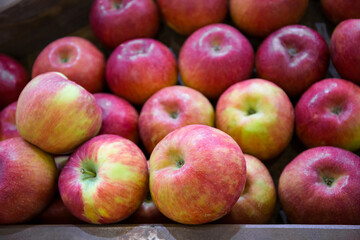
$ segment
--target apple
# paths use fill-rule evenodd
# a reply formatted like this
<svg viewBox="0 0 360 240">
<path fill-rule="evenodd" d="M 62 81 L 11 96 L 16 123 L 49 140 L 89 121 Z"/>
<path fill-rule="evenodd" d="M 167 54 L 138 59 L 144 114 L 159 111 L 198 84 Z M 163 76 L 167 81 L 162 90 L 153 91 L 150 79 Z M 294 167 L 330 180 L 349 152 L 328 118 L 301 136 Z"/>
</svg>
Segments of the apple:
<svg viewBox="0 0 360 240">
<path fill-rule="evenodd" d="M 285 167 L 280 176 L 278 189 L 279 193 L 279 198 L 286 215 L 293 224 L 349 224 L 356 225 L 360 224 L 360 206 L 359 202 L 360 196 L 360 157 L 349 151 L 334 147 L 326 146 L 312 148 L 305 151 L 300 154 Z"/>
<path fill-rule="evenodd" d="M 293 106 L 285 92 L 279 87 L 272 82 L 262 79 L 251 79 L 234 84 L 223 93 L 220 97 L 216 107 L 216 127 L 229 134 L 239 145 L 243 152 L 254 156 L 263 161 L 271 159 L 279 155 L 288 145 L 293 136 L 294 122 L 294 110 Z"/>
<path fill-rule="evenodd" d="M 48 154 L 36 147 L 28 143 L 19 137 L 15 137 L 0 142 L 0 224 L 11 224 L 22 223 L 30 220 L 46 208 L 53 197 L 56 190 L 57 170 L 53 158 Z"/>
<path fill-rule="evenodd" d="M 157 7 L 153 0 L 94 0 L 90 12 L 90 25 L 93 32 L 100 42 L 109 48 L 114 49 L 120 44 L 126 41 L 137 38 L 153 38 L 157 34 L 160 20 Z"/>
<path fill-rule="evenodd" d="M 11 57 L 0 53 L 0 110 L 12 103 L 12 102 L 17 101 L 18 97 L 25 86 L 29 80 L 29 75 L 25 69 L 18 61 Z"/>
<path fill-rule="evenodd" d="M 179 223 L 188 224 L 201 224 L 210 222 L 219 219 L 228 213 L 234 205 L 241 194 L 245 185 L 246 173 L 246 166 L 243 154 L 240 148 L 234 140 L 227 134 L 210 126 L 194 124 L 185 126 L 174 131 L 169 134 L 157 144 L 150 157 L 150 190 L 153 201 L 159 210 L 168 218 Z"/>
<path fill-rule="evenodd" d="M 248 154 L 244 154 L 246 165 L 246 180 L 245 187 L 241 195 L 229 213 L 219 220 L 218 223 L 243 224 L 264 224 L 269 221 L 274 211 L 276 202 L 276 189 L 272 178 L 266 166 L 258 159 Z"/>
<path fill-rule="evenodd" d="M 145 198 L 148 190 L 148 169 L 146 159 L 142 152 L 132 141 L 116 135 L 104 134 L 95 137 L 85 143 L 74 152 L 61 172 L 58 185 L 61 197 L 65 205 L 73 215 L 85 222 L 96 224 L 114 223 L 123 220 L 132 214 L 141 204 Z"/>
<path fill-rule="evenodd" d="M 276 30 L 287 25 L 295 24 L 299 22 L 306 11 L 310 0 L 269 0 L 265 1 L 261 0 L 230 0 L 229 5 L 231 18 L 234 23 L 243 33 L 258 37 L 265 37 Z"/>
<path fill-rule="evenodd" d="M 335 28 L 332 34 L 330 42 L 330 52 L 331 58 L 336 69 L 342 78 L 352 81 L 359 85 L 360 83 L 360 50 L 359 46 L 360 38 L 360 19 L 350 19 L 342 22 Z"/>
<path fill-rule="evenodd" d="M 328 46 L 326 42 L 320 34 L 314 30 L 304 25 L 290 25 L 281 28 L 270 35 L 262 42 L 257 51 L 255 63 L 257 73 L 259 77 L 273 82 L 283 89 L 288 95 L 293 97 L 301 95 L 307 89 L 315 82 L 321 80 L 326 76 L 330 59 Z"/>
<path fill-rule="evenodd" d="M 121 97 L 136 105 L 142 105 L 153 94 L 162 88 L 176 84 L 177 80 L 177 65 L 175 57 L 169 49 L 163 44 L 157 40 L 145 38 L 146 39 L 137 39 L 128 41 L 118 46 L 111 54 L 108 60 L 106 68 L 106 76 L 109 87 L 112 92 Z"/>
<path fill-rule="evenodd" d="M 139 115 L 136 109 L 127 101 L 123 99 L 112 94 L 106 93 L 95 93 L 94 96 L 97 103 L 101 108 L 102 112 L 102 125 L 99 134 L 114 134 L 128 139 L 132 141 L 136 144 L 139 143 L 138 122 Z"/>
<path fill-rule="evenodd" d="M 168 26 L 178 33 L 185 35 L 189 35 L 198 29 L 207 25 L 224 21 L 228 11 L 228 0 L 199 0 L 195 1 L 191 0 L 156 0 L 160 10 L 162 17 Z"/>
<path fill-rule="evenodd" d="M 301 97 L 297 103 L 295 108 L 296 124 L 296 132 L 298 137 L 307 147 L 328 146 L 332 146 L 341 148 L 352 151 L 360 150 L 360 86 L 346 80 L 333 78 L 331 79 L 325 79 L 312 85 Z"/>
<path fill-rule="evenodd" d="M 347 1 L 341 0 L 321 0 L 321 3 L 322 9 L 327 18 L 332 22 L 336 24 L 340 23 L 342 21 L 349 19 L 360 18 L 360 1 L 358 0 L 345 0 Z"/>
<path fill-rule="evenodd" d="M 179 69 L 184 85 L 196 89 L 212 100 L 216 100 L 228 87 L 235 83 L 249 78 L 253 70 L 254 64 L 254 51 L 249 41 L 236 29 L 230 25 L 222 24 L 213 24 L 202 28 L 193 33 L 185 42 L 182 47 L 179 56 Z"/>
<path fill-rule="evenodd" d="M 101 108 L 97 105 L 94 96 L 74 82 L 67 79 L 63 74 L 56 72 L 48 72 L 37 76 L 28 83 L 20 95 L 18 100 L 16 112 L 16 124 L 19 133 L 24 139 L 37 146 L 48 153 L 57 154 L 69 153 L 81 144 L 97 134 L 101 126 Z"/>
<path fill-rule="evenodd" d="M 20 135 L 17 130 L 16 123 L 15 114 L 16 116 L 16 111 L 17 101 L 12 103 L 6 107 L 1 111 L 0 112 L 0 141 L 3 140 L 15 137 L 20 137 Z"/>
<path fill-rule="evenodd" d="M 214 126 L 215 118 L 214 108 L 206 97 L 196 90 L 183 86 L 171 86 L 162 89 L 157 92 L 148 99 L 142 108 L 139 119 L 139 130 L 142 141 L 148 153 L 151 153 L 155 147 L 166 135 L 174 130 L 187 125 L 194 124 L 200 124 Z"/>
<path fill-rule="evenodd" d="M 32 79 L 40 74 L 53 71 L 63 73 L 68 78 L 85 88 L 88 91 L 92 93 L 99 92 L 104 88 L 105 80 L 105 58 L 102 52 L 96 48 L 96 46 L 86 39 L 79 37 L 70 36 L 58 39 L 52 42 L 43 49 L 37 57 L 33 65 L 32 72 Z"/>
</svg>

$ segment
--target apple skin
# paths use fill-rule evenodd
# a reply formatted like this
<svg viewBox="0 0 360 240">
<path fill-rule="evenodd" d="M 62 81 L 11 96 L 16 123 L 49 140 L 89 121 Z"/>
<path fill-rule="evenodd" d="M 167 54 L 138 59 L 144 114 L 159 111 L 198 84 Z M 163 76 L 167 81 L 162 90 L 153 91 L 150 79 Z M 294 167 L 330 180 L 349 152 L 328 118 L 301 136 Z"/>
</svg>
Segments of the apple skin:
<svg viewBox="0 0 360 240">
<path fill-rule="evenodd" d="M 142 141 L 145 147 L 150 154 L 158 143 L 168 134 L 174 130 L 187 125 L 194 124 L 200 124 L 214 126 L 215 124 L 215 117 L 214 108 L 206 97 L 196 90 L 183 86 L 172 86 L 161 89 L 148 99 L 142 108 L 139 119 L 139 130 Z"/>
<path fill-rule="evenodd" d="M 53 71 L 60 72 L 70 79 L 83 87 L 91 93 L 99 92 L 104 88 L 105 80 L 105 58 L 102 52 L 95 47 L 91 42 L 83 38 L 70 36 L 72 37 L 65 37 L 55 40 L 44 48 L 37 57 L 33 65 L 32 72 L 32 78 L 34 78 L 40 74 Z"/>
<path fill-rule="evenodd" d="M 333 79 L 325 79 L 312 85 L 301 97 L 297 103 L 295 108 L 296 122 L 296 133 L 298 137 L 307 147 L 328 146 L 332 146 L 341 148 L 352 151 L 360 150 L 360 87 L 349 81 L 341 79 L 331 78 Z"/>
<path fill-rule="evenodd" d="M 139 115 L 136 109 L 127 101 L 112 94 L 106 93 L 95 93 L 94 96 L 98 105 L 101 107 L 102 113 L 102 125 L 100 130 L 99 135 L 104 134 L 114 134 L 128 139 L 132 141 L 136 144 L 140 143 L 139 142 L 138 121 Z"/>
<path fill-rule="evenodd" d="M 340 23 L 340 22 L 345 20 L 350 19 L 360 18 L 360 1 L 356 0 L 321 0 L 321 3 L 322 9 L 327 18 L 332 22 L 336 24 Z"/>
<path fill-rule="evenodd" d="M 81 146 L 73 153 L 60 174 L 58 186 L 61 197 L 65 205 L 73 215 L 85 222 L 96 224 L 114 223 L 123 220 L 132 214 L 141 204 L 145 198 L 148 188 L 148 181 L 149 177 L 146 159 L 142 152 L 132 141 L 116 135 L 104 134 L 93 138 Z"/>
<path fill-rule="evenodd" d="M 246 181 L 244 190 L 238 200 L 229 213 L 220 219 L 218 223 L 239 224 L 264 224 L 269 221 L 274 211 L 276 202 L 276 189 L 272 178 L 266 166 L 258 159 L 248 154 L 244 154 L 246 162 Z"/>
<path fill-rule="evenodd" d="M 0 142 L 0 224 L 13 224 L 26 222 L 33 218 L 46 208 L 54 196 L 56 189 L 56 182 L 58 174 L 53 158 L 48 154 L 28 143 L 19 137 L 8 139 Z"/>
<path fill-rule="evenodd" d="M 234 138 L 241 148 L 243 152 L 254 156 L 263 161 L 271 159 L 280 154 L 288 145 L 293 136 L 294 120 L 295 119 L 293 106 L 285 92 L 279 87 L 272 82 L 262 79 L 251 79 L 234 84 L 223 93 L 220 97 L 216 107 L 216 127 L 227 133 Z"/>
<path fill-rule="evenodd" d="M 360 83 L 360 50 L 359 46 L 360 38 L 360 19 L 350 19 L 342 22 L 335 28 L 332 34 L 330 42 L 330 52 L 331 58 L 336 69 L 342 78 L 348 80 L 352 81 L 359 85 Z"/>
<path fill-rule="evenodd" d="M 225 133 L 212 127 L 204 125 L 188 125 L 172 132 L 165 137 L 155 148 L 150 157 L 150 191 L 153 200 L 158 209 L 168 218 L 179 223 L 186 224 L 201 224 L 210 222 L 219 219 L 229 212 L 234 205 L 241 194 L 245 185 L 246 173 L 246 165 L 241 149 L 233 139 Z"/>
<path fill-rule="evenodd" d="M 16 112 L 16 124 L 19 133 L 24 139 L 37 146 L 48 153 L 57 154 L 65 154 L 72 151 L 81 144 L 97 134 L 101 127 L 101 108 L 97 105 L 94 96 L 79 85 L 67 79 L 63 74 L 55 72 L 48 72 L 37 76 L 29 82 L 23 90 L 19 97 Z"/>
<path fill-rule="evenodd" d="M 266 1 L 260 0 L 230 0 L 229 4 L 231 18 L 233 22 L 243 33 L 258 37 L 265 37 L 276 30 L 287 25 L 295 24 L 299 22 L 306 11 L 310 0 L 270 0 Z"/>
<path fill-rule="evenodd" d="M 193 33 L 185 42 L 182 47 L 179 56 L 179 69 L 184 85 L 196 89 L 210 99 L 215 100 L 230 86 L 235 83 L 249 78 L 252 73 L 254 65 L 254 51 L 248 39 L 235 28 L 229 25 L 223 24 L 213 24 L 202 28 Z"/>
<path fill-rule="evenodd" d="M 228 11 L 228 4 L 227 0 L 199 0 L 195 1 L 191 0 L 158 0 L 157 3 L 159 7 L 162 17 L 168 26 L 178 33 L 185 35 L 189 35 L 198 29 L 207 25 L 222 22 L 224 21 Z M 191 14 L 191 17 L 188 15 Z"/>
<path fill-rule="evenodd" d="M 18 61 L 11 57 L 0 53 L 0 110 L 17 100 L 21 92 L 29 80 L 29 76 L 26 70 Z"/>
<path fill-rule="evenodd" d="M 120 44 L 126 41 L 137 38 L 154 38 L 158 31 L 160 20 L 158 9 L 153 0 L 94 0 L 93 4 L 90 11 L 90 25 L 95 36 L 106 46 L 111 49 L 115 48 Z"/>
<path fill-rule="evenodd" d="M 325 146 L 308 149 L 300 154 L 286 166 L 280 176 L 278 189 L 280 201 L 285 212 L 291 223 L 298 224 L 349 224 L 356 225 L 360 224 L 360 206 L 359 202 L 360 196 L 360 157 L 349 151 L 334 147 Z"/>
<path fill-rule="evenodd" d="M 118 46 L 111 54 L 108 60 L 106 68 L 106 74 L 107 82 L 112 92 L 117 95 L 136 105 L 143 105 L 147 99 L 156 92 L 161 89 L 168 86 L 175 85 L 177 81 L 177 65 L 175 57 L 169 49 L 163 44 L 157 40 L 145 38 L 146 39 L 137 39 L 128 41 Z"/>
<path fill-rule="evenodd" d="M 289 25 L 277 30 L 266 38 L 259 47 L 256 56 L 255 64 L 258 77 L 264 79 L 274 82 L 286 92 L 288 96 L 295 97 L 300 95 L 315 82 L 325 78 L 329 66 L 330 58 L 328 46 L 326 42 L 320 34 L 314 30 L 304 25 Z"/>
<path fill-rule="evenodd" d="M 1 111 L 0 112 L 0 141 L 11 138 L 16 137 L 20 137 L 20 135 L 17 130 L 16 123 L 16 118 L 15 120 L 16 113 L 17 101 L 12 103 L 6 107 Z"/>
</svg>

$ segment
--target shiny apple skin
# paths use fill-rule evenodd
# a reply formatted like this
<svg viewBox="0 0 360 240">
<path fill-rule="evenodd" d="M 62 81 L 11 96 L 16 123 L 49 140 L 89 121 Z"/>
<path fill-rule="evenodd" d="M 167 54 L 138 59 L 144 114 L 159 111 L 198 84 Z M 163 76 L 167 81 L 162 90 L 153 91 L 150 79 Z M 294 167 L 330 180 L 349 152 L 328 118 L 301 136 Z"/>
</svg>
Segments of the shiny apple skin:
<svg viewBox="0 0 360 240">
<path fill-rule="evenodd" d="M 325 78 L 329 66 L 330 58 L 329 49 L 327 43 L 319 33 L 309 27 L 302 25 L 290 25 L 282 28 L 269 35 L 262 43 L 258 49 L 255 62 L 256 67 L 256 71 L 259 77 L 273 82 L 283 89 L 289 96 L 294 97 L 299 96 L 315 82 Z"/>
<path fill-rule="evenodd" d="M 356 0 L 321 0 L 321 3 L 322 9 L 327 18 L 332 22 L 336 24 L 340 23 L 340 22 L 345 20 L 350 19 L 360 18 L 360 1 Z"/>
<path fill-rule="evenodd" d="M 293 224 L 347 224 L 356 225 L 360 224 L 360 206 L 359 202 L 360 196 L 360 157 L 349 151 L 334 147 L 325 146 L 308 149 L 300 154 L 286 166 L 280 176 L 278 190 L 280 201 L 286 215 Z"/>
<path fill-rule="evenodd" d="M 0 110 L 17 100 L 21 92 L 30 79 L 29 80 L 29 75 L 25 68 L 16 60 L 9 56 L 4 54 L 0 54 Z"/>
</svg>

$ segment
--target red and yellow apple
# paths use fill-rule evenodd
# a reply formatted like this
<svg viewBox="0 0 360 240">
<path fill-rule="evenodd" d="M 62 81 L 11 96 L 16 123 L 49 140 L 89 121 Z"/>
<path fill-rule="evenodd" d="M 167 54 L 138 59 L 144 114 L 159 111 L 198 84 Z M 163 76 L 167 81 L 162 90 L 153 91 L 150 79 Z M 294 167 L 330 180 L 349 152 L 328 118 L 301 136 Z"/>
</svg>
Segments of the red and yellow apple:
<svg viewBox="0 0 360 240">
<path fill-rule="evenodd" d="M 157 144 L 168 134 L 174 130 L 187 125 L 194 124 L 200 124 L 214 126 L 215 122 L 215 117 L 214 108 L 206 97 L 196 90 L 183 86 L 172 86 L 161 89 L 148 99 L 142 108 L 139 119 L 139 130 L 142 141 L 148 153 L 151 153 Z"/>
<path fill-rule="evenodd" d="M 159 210 L 167 217 L 174 221 L 185 224 L 201 224 L 210 222 L 219 219 L 229 212 L 236 202 L 241 194 L 245 185 L 246 173 L 246 165 L 241 149 L 233 139 L 225 133 L 212 127 L 203 125 L 188 125 L 172 132 L 159 142 L 153 151 L 150 157 L 150 190 L 153 201 Z"/>
<path fill-rule="evenodd" d="M 0 142 L 0 224 L 13 224 L 26 222 L 32 219 L 46 208 L 52 199 L 55 193 L 58 173 L 53 158 L 48 154 L 19 137 L 15 137 Z"/>
<path fill-rule="evenodd" d="M 99 132 L 101 125 L 101 108 L 97 105 L 94 96 L 79 85 L 67 79 L 63 74 L 55 72 L 49 72 L 38 76 L 31 80 L 26 86 L 22 92 L 18 100 L 16 112 L 16 125 L 21 136 L 26 140 L 47 152 L 54 154 L 62 154 L 71 152 L 82 143 L 94 136 Z"/>
<path fill-rule="evenodd" d="M 93 138 L 77 149 L 71 156 L 61 173 L 59 179 L 59 191 L 64 204 L 74 216 L 86 222 L 96 224 L 114 223 L 122 220 L 133 214 L 141 204 L 145 198 L 148 190 L 148 169 L 146 159 L 142 152 L 132 141 L 116 135 L 105 134 Z"/>
<path fill-rule="evenodd" d="M 293 136 L 294 122 L 294 109 L 290 100 L 286 94 L 280 87 L 269 81 L 261 79 L 251 79 L 234 84 L 223 93 L 220 97 L 216 107 L 216 127 L 229 134 L 239 145 L 243 152 L 254 156 L 262 160 L 272 159 L 281 153 L 288 145 Z"/>
<path fill-rule="evenodd" d="M 360 157 L 349 151 L 334 147 L 325 146 L 308 149 L 300 154 L 285 167 L 280 176 L 278 189 L 280 201 L 286 215 L 293 224 L 343 224 L 360 225 L 360 206 L 359 202 L 360 196 Z"/>
</svg>

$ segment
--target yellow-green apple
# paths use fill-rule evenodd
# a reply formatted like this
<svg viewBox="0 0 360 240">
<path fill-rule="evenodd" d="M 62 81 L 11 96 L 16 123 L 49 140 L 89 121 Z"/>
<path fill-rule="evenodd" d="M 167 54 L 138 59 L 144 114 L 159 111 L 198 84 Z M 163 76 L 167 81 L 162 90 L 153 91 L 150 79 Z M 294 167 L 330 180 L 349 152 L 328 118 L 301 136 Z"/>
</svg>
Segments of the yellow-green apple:
<svg viewBox="0 0 360 240">
<path fill-rule="evenodd" d="M 102 113 L 102 125 L 99 134 L 114 134 L 128 139 L 132 141 L 137 144 L 139 143 L 138 122 L 139 115 L 136 109 L 127 101 L 123 99 L 112 94 L 106 93 L 95 93 L 94 96 L 98 105 L 101 107 Z"/>
<path fill-rule="evenodd" d="M 95 36 L 106 46 L 111 49 L 115 48 L 120 44 L 126 41 L 137 38 L 152 38 L 157 34 L 159 26 L 159 13 L 156 5 L 153 0 L 94 0 L 90 12 L 90 26 Z"/>
<path fill-rule="evenodd" d="M 20 137 L 20 135 L 17 130 L 15 117 L 16 115 L 16 110 L 17 102 L 13 102 L 2 110 L 1 112 L 0 110 L 0 141 L 3 140 L 15 137 Z"/>
<path fill-rule="evenodd" d="M 332 34 L 330 42 L 330 52 L 331 58 L 336 69 L 342 78 L 355 82 L 359 85 L 360 83 L 360 50 L 359 46 L 360 40 L 360 19 L 350 19 L 342 22 L 335 28 Z"/>
<path fill-rule="evenodd" d="M 108 60 L 106 68 L 106 79 L 111 91 L 117 95 L 127 100 L 133 104 L 140 105 L 144 104 L 147 99 L 153 94 L 162 88 L 176 84 L 177 80 L 177 64 L 174 56 L 167 46 L 157 40 L 145 38 L 143 39 L 136 39 L 128 41 L 118 46 L 111 54 Z"/>
<path fill-rule="evenodd" d="M 174 130 L 187 125 L 194 124 L 200 124 L 214 126 L 215 118 L 214 108 L 207 98 L 199 92 L 191 88 L 183 86 L 172 86 L 161 89 L 148 99 L 142 108 L 139 118 L 139 130 L 142 141 L 148 153 L 151 153 L 157 144 L 168 134 Z"/>
<path fill-rule="evenodd" d="M 219 130 L 209 126 L 203 125 L 188 125 L 173 131 L 160 141 L 153 151 L 150 157 L 150 190 L 153 201 L 159 210 L 167 217 L 174 221 L 185 224 L 201 224 L 210 222 L 219 219 L 229 212 L 234 205 L 241 194 L 245 185 L 246 173 L 246 165 L 242 151 L 235 141 L 227 134 Z"/>
<path fill-rule="evenodd" d="M 96 224 L 114 223 L 123 220 L 132 214 L 141 204 L 145 198 L 148 190 L 148 170 L 146 158 L 136 144 L 129 140 L 116 135 L 104 134 L 93 138 L 81 146 L 74 152 L 61 172 L 59 179 L 59 191 L 62 199 L 65 205 L 73 215 L 85 222 Z"/>
<path fill-rule="evenodd" d="M 16 112 L 16 124 L 18 131 L 23 138 L 33 144 L 45 151 L 54 154 L 59 154 L 68 153 L 72 151 L 81 144 L 95 135 L 99 132 L 101 125 L 101 109 L 97 104 L 93 95 L 74 82 L 67 79 L 63 74 L 56 72 L 48 72 L 37 76 L 28 83 L 21 93 L 18 100 Z"/>
<path fill-rule="evenodd" d="M 308 149 L 300 154 L 287 165 L 280 176 L 278 189 L 280 201 L 286 215 L 293 224 L 360 224 L 360 206 L 359 202 L 360 196 L 360 157 L 352 152 L 339 148 L 326 146 Z"/>
<path fill-rule="evenodd" d="M 243 152 L 254 156 L 262 160 L 272 159 L 278 155 L 286 148 L 293 136 L 294 122 L 294 108 L 287 95 L 280 87 L 269 81 L 261 79 L 251 79 L 234 84 L 223 93 L 220 97 L 216 107 L 216 127 L 229 134 L 239 145 Z"/>
<path fill-rule="evenodd" d="M 341 0 L 321 0 L 321 3 L 322 9 L 327 18 L 332 22 L 336 24 L 340 23 L 340 22 L 345 20 L 350 19 L 360 18 L 360 1 L 358 0 L 345 0 L 347 1 Z"/>
<path fill-rule="evenodd" d="M 21 223 L 32 219 L 47 207 L 54 195 L 56 190 L 56 182 L 58 174 L 53 158 L 48 154 L 27 142 L 20 137 L 15 137 L 0 142 L 0 224 L 10 224 Z"/>
<path fill-rule="evenodd" d="M 330 61 L 328 45 L 321 35 L 313 29 L 303 25 L 288 25 L 272 33 L 262 42 L 257 51 L 255 63 L 256 67 L 256 71 L 259 77 L 273 82 L 283 89 L 289 96 L 299 96 L 315 82 L 321 80 L 326 76 Z"/>
<path fill-rule="evenodd" d="M 86 39 L 80 37 L 68 36 L 56 40 L 52 42 L 43 49 L 37 57 L 33 65 L 32 72 L 32 79 L 40 74 L 53 71 L 63 73 L 66 77 L 80 85 L 88 91 L 92 93 L 99 92 L 104 88 L 105 80 L 105 58 L 102 52 L 96 48 L 96 46 Z"/>
<path fill-rule="evenodd" d="M 191 0 L 156 0 L 160 10 L 162 17 L 168 26 L 178 33 L 180 34 L 189 35 L 198 29 L 207 25 L 224 21 L 228 11 L 228 0 L 199 0 L 195 1 Z"/>
<path fill-rule="evenodd" d="M 295 108 L 296 124 L 296 132 L 298 137 L 307 147 L 328 146 L 332 146 L 354 151 L 360 149 L 360 87 L 352 82 L 346 80 L 333 78 L 331 79 L 325 79 L 312 85 L 301 97 L 297 103 Z"/>
<path fill-rule="evenodd" d="M 158 224 L 171 223 L 172 221 L 166 217 L 159 211 L 151 197 L 150 191 L 148 191 L 146 198 L 136 211 L 128 218 L 126 219 L 126 223 L 137 224 L 152 224 L 156 223 Z M 149 161 L 147 161 L 148 165 L 149 168 Z"/>
<path fill-rule="evenodd" d="M 260 37 L 264 37 L 278 29 L 287 25 L 295 24 L 299 22 L 304 14 L 309 4 L 309 0 L 269 0 L 265 1 L 261 0 L 230 0 L 229 5 L 231 18 L 235 25 L 243 32 L 250 35 Z"/>
<path fill-rule="evenodd" d="M 0 53 L 0 110 L 17 100 L 21 92 L 29 80 L 29 75 L 25 69 L 18 61 L 11 57 Z"/>
<path fill-rule="evenodd" d="M 218 223 L 243 224 L 264 224 L 269 221 L 275 208 L 276 200 L 276 189 L 272 178 L 266 166 L 258 159 L 253 156 L 244 153 L 246 164 L 246 180 L 245 187 L 240 197 L 229 213 L 220 219 Z"/>
<path fill-rule="evenodd" d="M 254 63 L 254 51 L 248 39 L 232 26 L 224 24 L 212 24 L 196 31 L 186 40 L 181 49 L 179 57 L 179 69 L 183 84 L 199 91 L 209 98 L 215 100 L 231 85 L 242 80 L 248 79 L 253 71 Z"/>
</svg>

